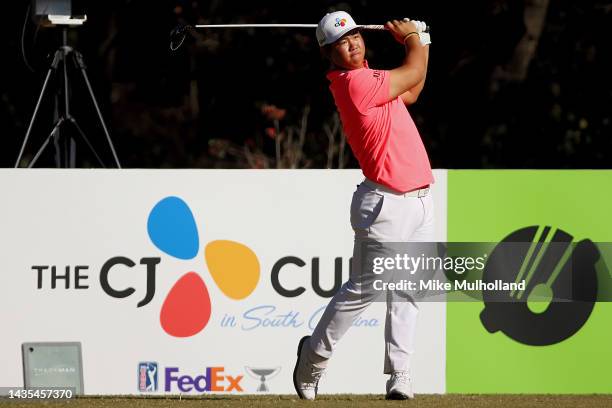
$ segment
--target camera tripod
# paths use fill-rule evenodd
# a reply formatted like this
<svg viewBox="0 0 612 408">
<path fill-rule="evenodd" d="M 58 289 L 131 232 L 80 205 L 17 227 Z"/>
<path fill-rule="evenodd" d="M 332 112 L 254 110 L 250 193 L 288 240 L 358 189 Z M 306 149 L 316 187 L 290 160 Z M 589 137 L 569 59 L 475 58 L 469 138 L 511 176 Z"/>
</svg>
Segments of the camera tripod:
<svg viewBox="0 0 612 408">
<path fill-rule="evenodd" d="M 89 148 L 101 166 L 106 167 L 75 118 L 70 114 L 70 87 L 68 67 L 69 59 L 73 62 L 80 72 L 87 87 L 88 92 L 107 140 L 117 168 L 121 168 L 118 158 L 88 78 L 84 61 L 80 52 L 67 45 L 67 29 L 63 28 L 63 45 L 56 50 L 51 64 L 46 75 L 39 97 L 28 127 L 19 155 L 15 164 L 15 168 L 19 167 L 27 143 L 33 128 L 43 98 L 48 88 L 52 74 L 58 74 L 58 68 L 61 63 L 63 70 L 63 90 L 59 88 L 56 97 L 55 116 L 57 118 L 51 131 L 27 167 L 32 168 L 53 138 L 56 149 L 55 161 L 57 167 L 75 167 L 76 161 L 76 141 L 70 136 L 68 140 L 64 137 L 62 150 L 60 146 L 62 134 L 61 130 L 64 125 L 71 124 Z M 63 112 L 60 108 L 60 96 L 63 97 Z"/>
</svg>

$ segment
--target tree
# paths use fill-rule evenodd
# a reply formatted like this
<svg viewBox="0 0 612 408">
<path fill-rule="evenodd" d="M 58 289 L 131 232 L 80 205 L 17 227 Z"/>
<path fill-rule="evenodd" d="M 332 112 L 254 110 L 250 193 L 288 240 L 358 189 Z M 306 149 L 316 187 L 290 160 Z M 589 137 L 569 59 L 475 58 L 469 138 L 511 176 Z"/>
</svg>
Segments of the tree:
<svg viewBox="0 0 612 408">
<path fill-rule="evenodd" d="M 494 79 L 503 79 L 518 82 L 522 82 L 527 76 L 529 66 L 536 52 L 540 38 L 544 28 L 549 4 L 549 0 L 524 0 L 524 22 L 526 30 L 524 34 L 516 46 L 512 56 L 508 63 L 497 68 L 494 74 Z"/>
</svg>

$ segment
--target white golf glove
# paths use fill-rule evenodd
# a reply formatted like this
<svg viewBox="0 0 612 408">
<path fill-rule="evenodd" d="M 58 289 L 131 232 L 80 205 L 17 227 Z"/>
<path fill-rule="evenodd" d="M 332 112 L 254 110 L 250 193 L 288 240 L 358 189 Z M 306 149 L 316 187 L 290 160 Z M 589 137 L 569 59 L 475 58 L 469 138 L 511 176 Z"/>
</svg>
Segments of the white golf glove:
<svg viewBox="0 0 612 408">
<path fill-rule="evenodd" d="M 427 28 L 427 24 L 424 22 L 423 21 L 411 20 L 407 18 L 402 19 L 405 21 L 410 21 L 414 24 L 415 24 L 417 30 L 415 30 L 419 33 L 425 32 L 425 31 Z"/>
<path fill-rule="evenodd" d="M 402 19 L 405 21 L 410 21 L 416 26 L 417 32 L 419 36 L 420 41 L 423 46 L 430 45 L 431 41 L 430 34 L 424 31 L 427 29 L 427 24 L 423 21 L 411 20 L 407 18 Z"/>
<path fill-rule="evenodd" d="M 429 45 L 431 44 L 430 33 L 422 32 L 420 33 L 419 34 L 419 38 L 422 45 L 423 46 Z"/>
</svg>

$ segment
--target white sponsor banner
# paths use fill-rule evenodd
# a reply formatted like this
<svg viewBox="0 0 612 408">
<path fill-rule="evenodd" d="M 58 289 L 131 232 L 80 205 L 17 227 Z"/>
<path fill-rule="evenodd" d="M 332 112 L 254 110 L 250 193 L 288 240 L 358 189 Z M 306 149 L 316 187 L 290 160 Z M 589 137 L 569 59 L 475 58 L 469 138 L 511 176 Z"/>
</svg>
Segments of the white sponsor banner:
<svg viewBox="0 0 612 408">
<path fill-rule="evenodd" d="M 192 393 L 216 392 L 255 393 L 266 387 L 272 393 L 293 394 L 292 373 L 298 340 L 311 332 L 329 298 L 329 292 L 347 278 L 353 238 L 349 222 L 350 199 L 356 186 L 363 178 L 359 170 L 247 171 L 243 170 L 0 170 L 0 309 L 3 333 L 0 337 L 0 386 L 19 386 L 23 384 L 21 344 L 25 342 L 77 341 L 82 343 L 85 394 Z M 340 343 L 320 387 L 320 393 L 383 393 L 386 378 L 383 373 L 385 304 L 375 304 L 364 312 Z M 412 359 L 415 393 L 445 393 L 445 303 L 423 303 L 420 307 L 416 353 Z M 446 240 L 446 170 L 436 170 L 433 192 L 436 209 L 436 240 Z M 194 229 L 182 216 L 193 213 Z M 209 295 L 209 304 L 202 293 L 204 285 Z M 233 277 L 231 268 L 241 271 Z"/>
</svg>

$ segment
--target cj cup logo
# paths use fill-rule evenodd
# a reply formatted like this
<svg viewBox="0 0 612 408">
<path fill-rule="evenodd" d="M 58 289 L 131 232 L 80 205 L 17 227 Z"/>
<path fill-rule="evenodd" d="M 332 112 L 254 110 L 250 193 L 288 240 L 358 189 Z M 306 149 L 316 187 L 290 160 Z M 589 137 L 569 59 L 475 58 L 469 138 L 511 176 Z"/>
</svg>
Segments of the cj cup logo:
<svg viewBox="0 0 612 408">
<path fill-rule="evenodd" d="M 344 27 L 346 24 L 347 20 L 343 18 L 344 19 L 338 18 L 336 18 L 335 22 L 334 27 Z"/>
<path fill-rule="evenodd" d="M 206 328 L 211 317 L 213 305 L 209 293 L 210 284 L 216 285 L 222 295 L 232 300 L 238 301 L 248 298 L 260 284 L 261 266 L 257 255 L 244 244 L 229 240 L 212 240 L 201 244 L 202 225 L 197 225 L 191 210 L 185 201 L 178 197 L 170 196 L 162 199 L 151 207 L 147 220 L 148 235 L 153 245 L 168 256 L 182 260 L 196 259 L 204 266 L 193 271 L 182 270 L 171 288 L 161 288 L 165 295 L 159 317 L 162 329 L 172 337 L 192 337 Z M 159 270 L 162 259 L 157 252 L 156 256 L 139 257 L 112 256 L 100 265 L 76 264 L 67 261 L 63 266 L 44 263 L 31 266 L 36 282 L 36 289 L 42 291 L 85 291 L 91 289 L 93 273 L 97 274 L 100 288 L 105 294 L 115 299 L 125 299 L 135 294 L 138 289 L 116 279 L 117 271 L 135 268 L 147 273 L 138 275 L 145 278 L 145 294 L 137 304 L 138 308 L 148 305 L 160 291 L 157 287 L 157 277 Z M 271 288 L 282 298 L 296 298 L 308 291 L 308 282 L 314 294 L 323 298 L 332 297 L 342 284 L 343 257 L 336 257 L 332 262 L 334 281 L 332 286 L 325 287 L 321 285 L 322 268 L 320 258 L 316 256 L 307 261 L 294 255 L 277 258 L 270 268 L 269 276 Z M 289 284 L 280 279 L 283 273 L 296 274 L 291 268 L 302 268 L 303 285 L 293 282 Z M 267 317 L 263 316 L 259 321 L 265 324 Z M 130 274 L 129 279 L 138 279 L 135 274 Z M 350 257 L 346 263 L 350 274 Z"/>
<path fill-rule="evenodd" d="M 241 243 L 225 240 L 209 241 L 204 248 L 204 262 L 213 281 L 224 295 L 231 299 L 238 300 L 247 298 L 257 286 L 260 278 L 260 265 L 256 254 L 249 248 Z M 192 270 L 183 274 L 176 282 L 167 295 L 160 312 L 160 320 L 163 330 L 171 336 L 180 337 L 191 337 L 203 330 L 209 322 L 212 307 L 207 285 L 201 275 Z M 167 255 L 180 259 L 189 260 L 197 257 L 200 249 L 200 237 L 197 226 L 189 206 L 180 198 L 171 196 L 163 199 L 156 204 L 149 214 L 147 226 L 148 234 L 153 244 Z"/>
<path fill-rule="evenodd" d="M 596 264 L 600 257 L 600 252 L 593 242 L 587 239 L 573 244 L 573 236 L 564 231 L 547 226 L 531 226 L 516 231 L 504 238 L 491 253 L 483 274 L 483 282 L 494 282 L 501 279 L 506 282 L 525 280 L 526 286 L 525 291 L 497 292 L 483 292 L 485 307 L 480 316 L 483 325 L 491 333 L 501 331 L 513 340 L 527 345 L 544 346 L 558 343 L 572 336 L 579 331 L 589 318 L 597 298 L 598 286 Z"/>
</svg>

